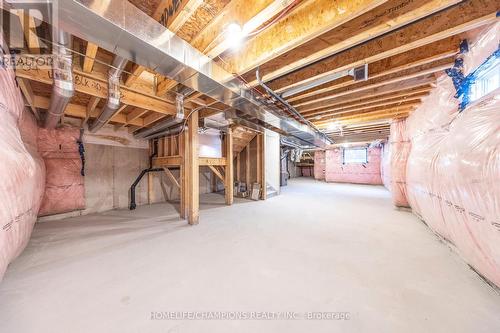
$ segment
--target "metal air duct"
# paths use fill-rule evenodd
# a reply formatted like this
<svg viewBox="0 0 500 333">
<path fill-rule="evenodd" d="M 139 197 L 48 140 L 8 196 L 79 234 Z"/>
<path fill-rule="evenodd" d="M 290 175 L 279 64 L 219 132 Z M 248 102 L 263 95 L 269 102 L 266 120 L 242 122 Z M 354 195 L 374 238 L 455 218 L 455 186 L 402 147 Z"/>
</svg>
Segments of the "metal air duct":
<svg viewBox="0 0 500 333">
<path fill-rule="evenodd" d="M 149 16 L 127 1 L 123 0 L 108 0 L 104 5 L 102 0 L 59 0 L 57 8 L 60 28 L 84 39 L 96 44 L 105 49 L 140 65 L 151 69 L 187 87 L 197 91 L 271 126 L 287 133 L 298 140 L 322 148 L 332 142 L 328 137 L 316 129 L 285 116 L 281 116 L 278 108 L 274 105 L 263 104 L 256 95 L 237 79 L 219 66 L 213 61 Z"/>
<path fill-rule="evenodd" d="M 73 76 L 72 69 L 72 56 L 69 50 L 71 49 L 72 43 L 72 39 L 71 35 L 63 31 L 54 28 L 55 40 L 53 47 L 53 63 L 52 65 L 53 81 L 51 96 L 49 107 L 45 116 L 44 127 L 48 129 L 54 129 L 59 122 L 67 105 L 74 94 Z"/>
<path fill-rule="evenodd" d="M 95 120 L 89 123 L 89 132 L 94 133 L 104 126 L 118 111 L 120 107 L 120 78 L 126 65 L 128 60 L 120 56 L 116 56 L 113 61 L 112 66 L 108 73 L 108 95 L 107 99 L 106 104 L 101 113 Z"/>
</svg>

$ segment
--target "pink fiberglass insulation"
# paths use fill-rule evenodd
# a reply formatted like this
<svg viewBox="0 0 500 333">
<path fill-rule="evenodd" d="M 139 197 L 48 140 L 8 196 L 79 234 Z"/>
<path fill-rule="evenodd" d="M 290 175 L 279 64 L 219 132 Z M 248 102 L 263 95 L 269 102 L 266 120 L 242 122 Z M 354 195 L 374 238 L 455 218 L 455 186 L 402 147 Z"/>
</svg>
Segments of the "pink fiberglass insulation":
<svg viewBox="0 0 500 333">
<path fill-rule="evenodd" d="M 324 180 L 325 178 L 325 151 L 316 151 L 314 154 L 314 178 L 318 180 Z"/>
<path fill-rule="evenodd" d="M 13 71 L 0 67 L 0 122 L 2 126 L 0 133 L 0 155 L 2 159 L 0 166 L 0 173 L 4 176 L 0 184 L 0 279 L 1 279 L 9 263 L 20 254 L 27 244 L 37 217 L 44 189 L 44 163 L 37 153 L 36 144 L 36 137 L 37 129 L 36 122 L 28 111 L 24 111 L 24 102 L 15 81 Z"/>
<path fill-rule="evenodd" d="M 390 192 L 391 190 L 391 157 L 391 147 L 390 142 L 386 142 L 382 144 L 381 160 L 381 164 L 380 168 L 381 172 L 381 176 L 383 184 Z"/>
<path fill-rule="evenodd" d="M 81 174 L 82 162 L 78 150 L 77 141 L 79 137 L 79 129 L 74 127 L 62 127 L 54 130 L 40 129 L 38 137 L 38 149 L 44 160 L 47 172 L 46 177 L 46 188 L 39 214 L 41 216 L 68 212 L 85 208 L 85 197 L 84 180 Z"/>
<path fill-rule="evenodd" d="M 400 207 L 408 207 L 406 183 L 406 170 L 407 162 L 411 147 L 411 143 L 407 135 L 406 124 L 406 119 L 399 119 L 397 120 L 393 120 L 390 126 L 390 135 L 389 139 L 390 143 L 390 150 L 389 159 L 391 174 L 389 187 L 394 205 Z"/>
<path fill-rule="evenodd" d="M 382 181 L 380 172 L 381 148 L 368 148 L 368 163 L 363 163 L 343 164 L 342 153 L 342 148 L 330 149 L 326 151 L 325 164 L 325 180 L 328 182 L 339 182 L 363 184 L 380 185 Z"/>
<path fill-rule="evenodd" d="M 423 219 L 429 227 L 455 245 L 462 257 L 481 274 L 500 287 L 500 119 L 498 90 L 458 113 L 458 101 L 454 98 L 455 90 L 449 77 L 443 76 L 438 79 L 437 87 L 418 109 L 407 119 L 408 133 L 412 143 L 407 168 L 407 188 L 408 200 L 413 211 Z M 482 37 L 484 43 L 494 43 L 498 48 L 499 34 L 497 29 Z M 482 52 L 473 49 L 464 58 L 465 63 L 481 63 L 476 59 L 470 59 L 471 55 L 476 56 Z M 476 44 L 476 47 L 484 47 L 488 49 L 488 45 Z M 493 33 L 497 38 L 490 38 Z"/>
</svg>

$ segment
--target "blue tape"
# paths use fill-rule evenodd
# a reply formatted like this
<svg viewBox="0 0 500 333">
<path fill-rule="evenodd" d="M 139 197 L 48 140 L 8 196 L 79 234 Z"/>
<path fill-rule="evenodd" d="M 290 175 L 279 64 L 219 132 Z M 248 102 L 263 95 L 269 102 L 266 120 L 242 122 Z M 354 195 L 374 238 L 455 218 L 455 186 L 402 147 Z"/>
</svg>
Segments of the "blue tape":
<svg viewBox="0 0 500 333">
<path fill-rule="evenodd" d="M 452 79 L 456 92 L 455 98 L 460 99 L 461 103 L 459 109 L 460 112 L 466 108 L 470 102 L 470 95 L 471 87 L 482 75 L 484 73 L 488 71 L 497 63 L 500 58 L 500 45 L 499 48 L 471 73 L 465 77 L 463 73 L 463 59 L 456 59 L 454 67 L 445 71 L 448 76 Z M 460 48 L 462 53 L 462 41 Z M 468 44 L 466 47 L 468 53 Z"/>
</svg>

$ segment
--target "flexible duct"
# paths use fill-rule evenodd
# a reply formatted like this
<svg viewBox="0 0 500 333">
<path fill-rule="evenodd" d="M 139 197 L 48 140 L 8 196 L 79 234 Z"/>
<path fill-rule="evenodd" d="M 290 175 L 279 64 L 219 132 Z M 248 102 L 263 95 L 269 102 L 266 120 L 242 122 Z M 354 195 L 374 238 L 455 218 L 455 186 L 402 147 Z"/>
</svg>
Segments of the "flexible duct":
<svg viewBox="0 0 500 333">
<path fill-rule="evenodd" d="M 65 109 L 74 93 L 73 77 L 72 72 L 72 57 L 70 52 L 68 51 L 71 47 L 72 43 L 72 39 L 71 35 L 63 31 L 59 30 L 55 32 L 57 39 L 54 44 L 53 53 L 53 83 L 50 104 L 45 118 L 44 127 L 48 129 L 52 129 L 56 127 L 63 114 Z"/>
<path fill-rule="evenodd" d="M 118 111 L 120 107 L 120 77 L 128 61 L 128 60 L 120 56 L 116 56 L 112 64 L 112 68 L 109 70 L 108 77 L 108 95 L 107 99 L 106 104 L 98 118 L 93 121 L 89 126 L 89 131 L 94 133 L 104 126 Z"/>
</svg>

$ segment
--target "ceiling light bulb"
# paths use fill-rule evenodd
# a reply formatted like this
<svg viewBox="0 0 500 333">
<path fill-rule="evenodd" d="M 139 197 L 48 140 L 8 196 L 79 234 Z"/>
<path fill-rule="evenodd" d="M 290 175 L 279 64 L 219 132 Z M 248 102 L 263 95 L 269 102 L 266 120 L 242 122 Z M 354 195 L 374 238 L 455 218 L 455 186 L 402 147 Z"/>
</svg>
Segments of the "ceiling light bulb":
<svg viewBox="0 0 500 333">
<path fill-rule="evenodd" d="M 229 24 L 226 28 L 226 34 L 225 38 L 228 45 L 231 49 L 236 50 L 240 47 L 245 36 L 240 25 L 234 22 Z"/>
</svg>

